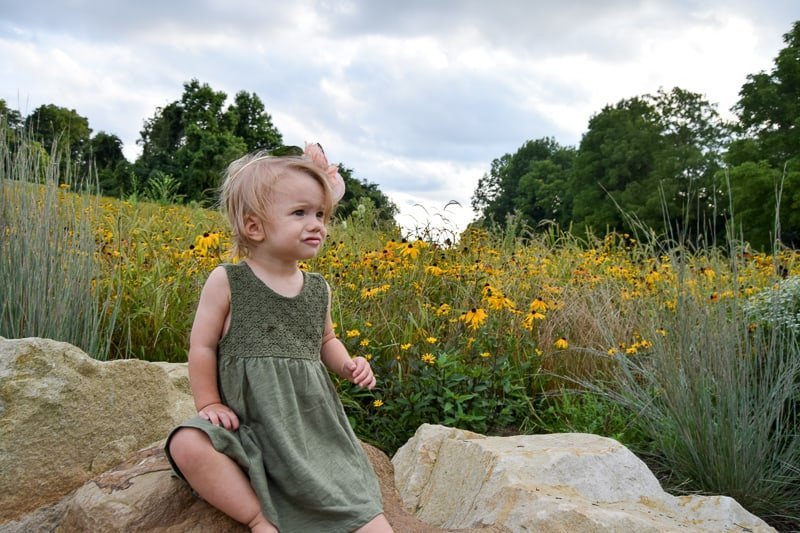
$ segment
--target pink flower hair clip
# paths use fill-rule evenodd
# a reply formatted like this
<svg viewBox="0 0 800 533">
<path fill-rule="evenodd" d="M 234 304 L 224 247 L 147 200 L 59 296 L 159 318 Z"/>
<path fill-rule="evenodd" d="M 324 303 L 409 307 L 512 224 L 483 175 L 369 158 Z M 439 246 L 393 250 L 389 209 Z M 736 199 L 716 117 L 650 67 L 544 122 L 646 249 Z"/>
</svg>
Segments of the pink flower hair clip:
<svg viewBox="0 0 800 533">
<path fill-rule="evenodd" d="M 319 143 L 306 143 L 303 153 L 307 157 L 325 172 L 328 177 L 334 203 L 340 202 L 345 192 L 345 183 L 338 171 L 338 165 L 329 163 L 322 147 Z"/>
</svg>

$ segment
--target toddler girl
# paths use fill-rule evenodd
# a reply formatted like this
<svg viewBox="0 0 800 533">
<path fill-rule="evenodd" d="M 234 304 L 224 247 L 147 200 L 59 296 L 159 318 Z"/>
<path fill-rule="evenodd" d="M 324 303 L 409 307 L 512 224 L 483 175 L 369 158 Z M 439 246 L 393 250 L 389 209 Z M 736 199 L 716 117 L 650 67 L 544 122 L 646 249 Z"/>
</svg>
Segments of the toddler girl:
<svg viewBox="0 0 800 533">
<path fill-rule="evenodd" d="M 331 211 L 345 191 L 335 165 L 329 165 L 319 145 L 307 145 L 303 156 L 274 157 L 261 153 L 246 156 L 230 164 L 222 189 L 222 204 L 232 227 L 233 253 L 245 259 L 237 264 L 223 264 L 211 272 L 202 291 L 190 337 L 189 374 L 198 415 L 176 428 L 167 439 L 166 452 L 175 470 L 204 500 L 255 531 L 312 532 L 391 532 L 383 513 L 379 484 L 365 453 L 350 427 L 327 369 L 363 388 L 374 388 L 376 380 L 368 362 L 363 357 L 351 358 L 333 330 L 330 309 L 330 288 L 320 275 L 301 271 L 297 262 L 314 257 L 322 248 Z"/>
</svg>

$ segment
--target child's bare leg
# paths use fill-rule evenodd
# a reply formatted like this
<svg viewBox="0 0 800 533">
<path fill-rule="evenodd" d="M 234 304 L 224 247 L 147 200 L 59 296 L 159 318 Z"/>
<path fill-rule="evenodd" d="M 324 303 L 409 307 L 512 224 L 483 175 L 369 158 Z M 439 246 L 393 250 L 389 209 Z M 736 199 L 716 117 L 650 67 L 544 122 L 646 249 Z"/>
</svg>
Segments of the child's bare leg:
<svg viewBox="0 0 800 533">
<path fill-rule="evenodd" d="M 383 513 L 374 518 L 368 523 L 356 531 L 356 533 L 393 533 L 393 529 L 386 518 Z"/>
<path fill-rule="evenodd" d="M 191 486 L 204 500 L 237 521 L 248 525 L 252 531 L 265 532 L 277 532 L 277 530 L 262 514 L 260 503 L 247 477 L 238 465 L 227 456 L 215 450 L 206 434 L 194 428 L 182 428 L 172 437 L 169 447 L 172 458 Z"/>
</svg>

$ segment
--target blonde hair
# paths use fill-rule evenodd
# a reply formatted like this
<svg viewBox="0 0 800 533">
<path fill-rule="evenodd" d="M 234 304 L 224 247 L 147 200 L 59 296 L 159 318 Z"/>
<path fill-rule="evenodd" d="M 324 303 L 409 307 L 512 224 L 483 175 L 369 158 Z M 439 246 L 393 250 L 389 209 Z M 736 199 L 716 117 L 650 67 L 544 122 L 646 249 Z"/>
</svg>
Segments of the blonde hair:
<svg viewBox="0 0 800 533">
<path fill-rule="evenodd" d="M 245 230 L 245 221 L 249 215 L 264 223 L 271 212 L 271 194 L 273 185 L 289 171 L 301 171 L 313 178 L 322 186 L 324 202 L 324 219 L 327 224 L 335 206 L 332 195 L 328 177 L 323 170 L 308 158 L 301 156 L 270 156 L 266 151 L 252 153 L 232 162 L 226 170 L 224 181 L 221 187 L 220 205 L 227 218 L 232 230 L 232 257 L 247 257 L 251 249 L 256 243 L 249 239 Z"/>
</svg>

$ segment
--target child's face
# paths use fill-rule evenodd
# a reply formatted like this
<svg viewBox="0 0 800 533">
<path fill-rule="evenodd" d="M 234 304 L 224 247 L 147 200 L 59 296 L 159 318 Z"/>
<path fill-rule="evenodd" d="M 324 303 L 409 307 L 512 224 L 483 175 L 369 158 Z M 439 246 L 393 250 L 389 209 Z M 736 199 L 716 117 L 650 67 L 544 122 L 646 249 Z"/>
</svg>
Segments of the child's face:
<svg viewBox="0 0 800 533">
<path fill-rule="evenodd" d="M 271 212 L 266 221 L 265 226 L 266 239 L 263 245 L 268 253 L 280 258 L 294 261 L 313 258 L 320 250 L 327 234 L 327 229 L 324 222 L 325 209 L 324 192 L 322 186 L 314 178 L 301 171 L 288 169 L 285 174 L 277 180 L 272 190 L 271 205 Z"/>
</svg>

